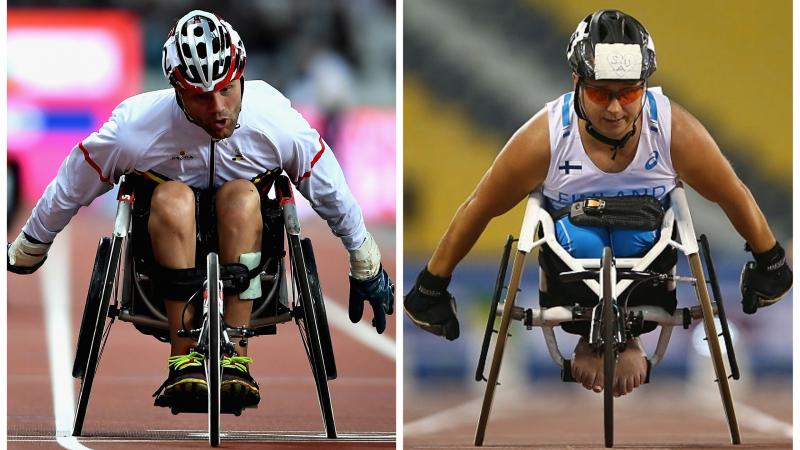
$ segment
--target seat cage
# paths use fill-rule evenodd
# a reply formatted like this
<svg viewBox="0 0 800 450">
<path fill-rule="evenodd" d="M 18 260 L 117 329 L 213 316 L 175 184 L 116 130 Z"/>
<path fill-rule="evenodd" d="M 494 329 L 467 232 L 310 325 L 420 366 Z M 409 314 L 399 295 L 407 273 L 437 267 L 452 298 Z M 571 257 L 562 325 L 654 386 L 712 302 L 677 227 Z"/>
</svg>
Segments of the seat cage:
<svg viewBox="0 0 800 450">
<path fill-rule="evenodd" d="M 151 298 L 147 291 L 148 283 L 152 282 L 147 274 L 137 270 L 132 246 L 128 240 L 133 225 L 132 214 L 134 193 L 127 191 L 123 177 L 120 184 L 113 234 L 114 238 L 123 239 L 124 249 L 122 268 L 121 298 L 118 307 L 117 317 L 122 321 L 153 330 L 153 335 L 160 340 L 168 339 L 169 327 L 166 315 L 157 305 L 157 299 Z M 287 282 L 284 273 L 283 258 L 277 256 L 278 262 L 274 271 L 268 271 L 269 264 L 264 264 L 264 269 L 260 274 L 261 285 L 268 288 L 260 299 L 254 300 L 254 307 L 249 329 L 256 330 L 256 334 L 274 334 L 274 325 L 292 320 L 291 314 L 288 308 Z"/>
<path fill-rule="evenodd" d="M 617 279 L 616 270 L 645 271 L 656 258 L 668 247 L 673 247 L 687 256 L 700 252 L 682 182 L 678 184 L 669 195 L 670 201 L 660 231 L 660 237 L 646 254 L 638 258 L 615 258 L 612 273 L 612 293 L 615 298 L 633 283 L 632 279 Z M 529 253 L 545 244 L 571 271 L 580 272 L 600 269 L 601 258 L 574 258 L 557 242 L 553 219 L 544 206 L 546 201 L 540 189 L 529 196 L 517 246 L 518 252 Z M 524 309 L 515 305 L 514 310 L 515 318 L 524 322 L 527 328 L 541 327 L 552 360 L 563 369 L 565 358 L 558 347 L 554 327 L 574 320 L 588 320 L 592 316 L 578 307 L 558 307 Z M 660 306 L 634 306 L 628 308 L 628 312 L 642 317 L 644 321 L 656 322 L 661 328 L 655 350 L 649 358 L 653 368 L 663 359 L 674 325 L 688 328 L 692 321 L 702 319 L 702 313 L 699 306 L 688 308 L 678 308 L 672 315 Z M 603 288 L 597 279 L 582 279 L 583 283 L 600 299 Z M 679 281 L 695 284 L 697 280 L 692 277 L 674 277 Z M 503 304 L 498 306 L 498 315 L 502 313 Z M 718 310 L 714 304 L 715 315 Z"/>
</svg>

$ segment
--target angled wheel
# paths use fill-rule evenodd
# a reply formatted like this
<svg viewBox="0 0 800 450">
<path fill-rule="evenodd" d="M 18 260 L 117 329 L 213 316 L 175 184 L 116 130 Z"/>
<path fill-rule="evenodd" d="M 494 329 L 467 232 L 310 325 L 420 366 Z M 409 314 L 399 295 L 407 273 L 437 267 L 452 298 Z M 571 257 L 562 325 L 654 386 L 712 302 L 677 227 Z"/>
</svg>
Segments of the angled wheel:
<svg viewBox="0 0 800 450">
<path fill-rule="evenodd" d="M 335 423 L 327 380 L 326 371 L 314 298 L 312 294 L 308 273 L 308 267 L 304 257 L 302 245 L 299 236 L 294 234 L 289 234 L 288 237 L 291 263 L 294 282 L 294 293 L 297 300 L 295 308 L 299 308 L 301 312 L 295 318 L 301 328 L 301 334 L 311 367 L 315 382 L 321 410 L 328 438 L 336 438 Z"/>
<path fill-rule="evenodd" d="M 604 433 L 605 447 L 613 447 L 614 422 L 613 417 L 614 412 L 613 403 L 614 399 L 613 392 L 616 360 L 615 323 L 612 273 L 613 265 L 611 249 L 607 247 L 603 249 L 601 269 L 603 315 L 602 319 L 603 327 L 602 337 L 603 341 L 604 373 Z"/>
<path fill-rule="evenodd" d="M 327 379 L 332 380 L 337 378 L 337 370 L 333 350 L 332 343 L 322 291 L 312 246 L 310 239 L 306 238 L 301 240 L 303 254 L 306 265 L 311 294 L 314 300 L 314 307 L 318 326 L 320 342 L 321 346 Z"/>
<path fill-rule="evenodd" d="M 495 388 L 498 383 L 500 369 L 507 339 L 513 310 L 520 284 L 527 253 L 519 250 L 516 253 L 512 268 L 512 272 L 507 291 L 507 295 L 505 300 L 499 328 L 491 363 L 485 391 L 474 439 L 474 446 L 482 446 L 484 441 L 485 433 L 494 397 Z"/>
<path fill-rule="evenodd" d="M 707 286 L 699 255 L 695 253 L 689 256 L 689 264 L 693 275 L 697 280 L 695 287 L 703 314 L 703 322 L 708 346 L 721 398 L 729 429 L 732 444 L 741 444 L 741 439 L 728 378 L 715 325 L 713 307 L 708 293 Z"/>
<path fill-rule="evenodd" d="M 209 444 L 213 447 L 218 447 L 220 443 L 221 368 L 220 353 L 220 329 L 221 319 L 220 310 L 221 296 L 218 254 L 211 252 L 207 258 L 207 285 L 206 289 L 208 310 L 207 318 L 208 322 L 208 336 L 206 357 L 204 361 L 208 387 L 208 416 Z"/>
<path fill-rule="evenodd" d="M 122 243 L 122 237 L 103 237 L 99 242 L 90 282 L 89 291 L 80 328 L 76 350 L 76 354 L 72 373 L 73 377 L 81 379 L 81 384 L 73 427 L 73 436 L 81 436 L 83 424 L 87 408 L 93 381 L 107 333 L 111 329 L 105 325 L 112 320 L 109 316 L 110 301 L 116 290 L 116 280 Z"/>
</svg>

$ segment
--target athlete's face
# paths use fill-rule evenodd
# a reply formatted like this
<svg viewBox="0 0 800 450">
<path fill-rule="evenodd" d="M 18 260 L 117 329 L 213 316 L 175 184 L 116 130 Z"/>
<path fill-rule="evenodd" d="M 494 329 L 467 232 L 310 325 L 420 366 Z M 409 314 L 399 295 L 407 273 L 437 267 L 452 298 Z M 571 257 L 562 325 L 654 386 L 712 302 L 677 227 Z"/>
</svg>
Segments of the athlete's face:
<svg viewBox="0 0 800 450">
<path fill-rule="evenodd" d="M 187 114 L 214 139 L 223 139 L 231 136 L 236 126 L 241 108 L 241 80 L 234 80 L 218 91 L 206 93 L 198 93 L 177 87 L 177 92 L 182 99 Z"/>
<path fill-rule="evenodd" d="M 584 80 L 581 84 L 580 94 L 583 108 L 590 122 L 600 133 L 611 138 L 621 138 L 631 129 L 643 106 L 642 97 L 645 89 L 644 82 L 639 80 L 623 81 L 594 81 Z M 577 83 L 577 76 L 573 74 L 573 82 Z"/>
</svg>

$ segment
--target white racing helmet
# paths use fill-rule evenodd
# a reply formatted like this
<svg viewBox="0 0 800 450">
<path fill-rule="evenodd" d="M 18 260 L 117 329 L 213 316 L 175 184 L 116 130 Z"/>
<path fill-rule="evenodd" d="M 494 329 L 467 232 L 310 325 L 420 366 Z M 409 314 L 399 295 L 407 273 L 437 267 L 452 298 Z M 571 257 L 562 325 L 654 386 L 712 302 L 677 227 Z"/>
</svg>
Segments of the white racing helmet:
<svg viewBox="0 0 800 450">
<path fill-rule="evenodd" d="M 169 34 L 162 51 L 162 68 L 164 74 L 172 85 L 200 93 L 217 91 L 232 81 L 243 77 L 246 59 L 246 53 L 241 38 L 231 25 L 214 14 L 196 9 L 179 19 Z"/>
</svg>

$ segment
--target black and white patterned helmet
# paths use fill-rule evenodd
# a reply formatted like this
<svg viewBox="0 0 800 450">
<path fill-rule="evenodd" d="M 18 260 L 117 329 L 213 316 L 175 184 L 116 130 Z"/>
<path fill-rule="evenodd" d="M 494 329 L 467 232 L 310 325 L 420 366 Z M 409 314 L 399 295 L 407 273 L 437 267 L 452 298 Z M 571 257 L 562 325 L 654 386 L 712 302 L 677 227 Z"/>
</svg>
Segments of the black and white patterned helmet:
<svg viewBox="0 0 800 450">
<path fill-rule="evenodd" d="M 162 66 L 163 72 L 173 86 L 177 86 L 201 93 L 219 90 L 231 81 L 241 78 L 243 74 L 246 60 L 245 48 L 238 34 L 231 25 L 214 14 L 195 9 L 179 19 L 169 34 L 162 51 Z"/>
<path fill-rule="evenodd" d="M 578 24 L 576 31 L 571 36 L 567 50 L 567 58 L 573 72 L 581 77 L 592 80 L 608 79 L 613 80 L 635 79 L 644 80 L 651 76 L 656 70 L 656 54 L 653 40 L 643 25 L 631 16 L 616 10 L 600 10 L 588 16 Z"/>
</svg>

